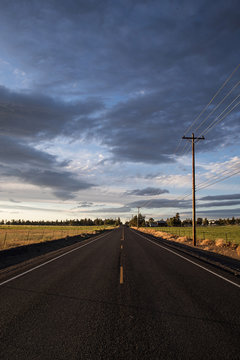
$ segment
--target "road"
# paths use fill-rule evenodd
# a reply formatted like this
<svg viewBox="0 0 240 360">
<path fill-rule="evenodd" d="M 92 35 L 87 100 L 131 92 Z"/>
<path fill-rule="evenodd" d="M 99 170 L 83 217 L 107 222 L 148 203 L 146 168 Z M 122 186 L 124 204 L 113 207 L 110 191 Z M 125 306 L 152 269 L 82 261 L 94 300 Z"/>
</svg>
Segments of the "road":
<svg viewBox="0 0 240 360">
<path fill-rule="evenodd" d="M 93 238 L 64 249 L 58 256 L 42 258 L 40 263 L 35 260 L 25 267 L 17 266 L 13 271 L 6 272 L 0 282 L 0 360 L 9 359 L 127 359 L 240 359 L 240 282 L 238 278 L 212 267 L 179 254 L 158 245 L 128 228 L 122 227 L 99 237 Z"/>
</svg>

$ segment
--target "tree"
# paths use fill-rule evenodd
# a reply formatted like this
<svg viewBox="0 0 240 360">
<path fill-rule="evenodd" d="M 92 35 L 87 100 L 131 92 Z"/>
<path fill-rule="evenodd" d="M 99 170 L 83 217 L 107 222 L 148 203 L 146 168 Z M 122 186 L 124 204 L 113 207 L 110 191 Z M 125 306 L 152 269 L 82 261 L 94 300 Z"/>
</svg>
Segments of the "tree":
<svg viewBox="0 0 240 360">
<path fill-rule="evenodd" d="M 199 226 L 203 224 L 203 219 L 199 217 L 197 219 L 197 225 L 199 225 Z"/>
<path fill-rule="evenodd" d="M 208 226 L 209 222 L 207 218 L 206 217 L 203 221 L 203 225 L 206 226 Z"/>
<path fill-rule="evenodd" d="M 132 226 L 136 227 L 138 223 L 139 227 L 144 226 L 145 226 L 145 216 L 143 216 L 140 212 L 139 214 L 139 219 L 137 215 L 136 215 L 129 221 L 129 225 Z"/>
<path fill-rule="evenodd" d="M 188 218 L 184 220 L 183 219 L 182 226 L 192 226 L 192 219 Z"/>
<path fill-rule="evenodd" d="M 169 219 L 167 219 L 167 223 L 169 226 L 173 226 L 178 227 L 176 226 L 181 226 L 181 222 L 179 213 L 175 213 L 177 214 L 173 217 Z"/>
<path fill-rule="evenodd" d="M 121 225 L 121 220 L 119 216 L 115 223 L 116 227 L 117 226 Z"/>
</svg>

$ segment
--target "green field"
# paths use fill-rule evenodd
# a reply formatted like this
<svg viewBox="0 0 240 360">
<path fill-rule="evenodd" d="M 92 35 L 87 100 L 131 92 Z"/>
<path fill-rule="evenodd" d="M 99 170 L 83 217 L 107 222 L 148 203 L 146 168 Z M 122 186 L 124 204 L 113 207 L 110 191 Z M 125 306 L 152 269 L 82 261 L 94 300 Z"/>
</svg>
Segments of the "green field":
<svg viewBox="0 0 240 360">
<path fill-rule="evenodd" d="M 214 240 L 220 238 L 233 243 L 240 244 L 240 226 L 236 225 L 228 225 L 226 226 L 200 226 L 196 228 L 197 230 L 197 240 L 201 240 L 206 239 Z M 186 236 L 190 238 L 192 238 L 192 228 L 190 227 L 156 227 L 152 228 L 150 228 L 156 231 L 161 231 L 173 234 L 179 236 Z"/>
<path fill-rule="evenodd" d="M 79 235 L 96 233 L 101 230 L 113 228 L 113 226 L 43 226 L 5 225 L 0 225 L 0 250 L 36 243 L 48 241 Z"/>
</svg>

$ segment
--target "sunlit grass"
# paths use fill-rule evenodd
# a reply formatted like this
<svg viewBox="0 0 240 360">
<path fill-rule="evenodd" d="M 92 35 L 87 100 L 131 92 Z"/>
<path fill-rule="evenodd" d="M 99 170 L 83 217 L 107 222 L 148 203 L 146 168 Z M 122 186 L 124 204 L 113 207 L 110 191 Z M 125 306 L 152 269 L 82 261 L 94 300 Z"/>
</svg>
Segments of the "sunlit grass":
<svg viewBox="0 0 240 360">
<path fill-rule="evenodd" d="M 199 226 L 196 228 L 197 232 L 197 239 L 200 240 L 208 239 L 211 240 L 215 240 L 219 238 L 221 238 L 229 242 L 240 244 L 240 226 L 236 225 L 228 225 L 226 226 Z M 192 228 L 190 227 L 153 227 L 155 228 L 150 228 L 157 231 L 161 231 L 173 234 L 179 236 L 186 236 L 190 238 L 192 238 Z"/>
<path fill-rule="evenodd" d="M 31 244 L 55 240 L 74 236 L 81 235 L 94 234 L 105 229 L 110 229 L 115 226 L 50 226 L 42 226 L 20 225 L 0 225 L 0 250 Z"/>
</svg>

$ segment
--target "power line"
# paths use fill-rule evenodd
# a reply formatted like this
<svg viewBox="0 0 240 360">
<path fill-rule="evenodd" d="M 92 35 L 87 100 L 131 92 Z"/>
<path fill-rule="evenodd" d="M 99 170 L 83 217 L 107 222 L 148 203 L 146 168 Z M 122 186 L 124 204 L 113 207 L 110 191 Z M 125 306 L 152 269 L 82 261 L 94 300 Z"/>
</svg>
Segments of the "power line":
<svg viewBox="0 0 240 360">
<path fill-rule="evenodd" d="M 184 156 L 191 151 L 191 144 L 187 144 L 186 150 L 182 153 L 182 156 Z M 198 140 L 194 143 L 196 144 L 198 141 Z"/>
<path fill-rule="evenodd" d="M 236 97 L 232 102 L 220 115 L 206 128 L 202 134 L 203 135 L 207 134 L 209 131 L 223 120 L 225 119 L 227 115 L 233 111 L 240 103 L 240 101 L 231 108 L 223 117 L 219 119 L 219 116 L 220 116 L 225 112 L 230 105 L 232 105 L 232 104 L 240 95 Z"/>
<path fill-rule="evenodd" d="M 198 191 L 213 185 L 216 183 L 223 181 L 226 179 L 227 179 L 239 173 L 240 173 L 240 170 L 237 170 L 239 171 L 229 174 L 231 175 L 226 176 L 221 179 L 222 178 L 219 178 L 215 181 L 212 183 L 205 185 L 207 186 L 202 186 L 202 187 L 197 189 L 197 191 Z"/>
<path fill-rule="evenodd" d="M 211 177 L 207 180 L 198 184 L 197 188 L 199 189 L 203 186 L 201 185 L 205 185 L 209 183 L 210 183 L 215 180 L 221 178 L 221 177 L 232 173 L 232 171 L 235 172 L 237 170 L 238 172 L 238 169 L 233 169 L 235 168 L 233 167 L 237 167 L 235 166 L 240 164 L 234 164 L 234 166 L 232 166 L 225 170 L 217 174 L 216 175 Z"/>
<path fill-rule="evenodd" d="M 214 96 L 213 96 L 209 102 L 197 117 L 193 122 L 187 129 L 185 132 L 185 134 L 194 126 L 197 121 L 206 110 L 216 97 L 229 81 L 240 66 L 240 62 L 223 84 L 217 91 Z"/>
<path fill-rule="evenodd" d="M 229 168 L 213 177 L 212 178 L 205 181 L 196 186 L 196 192 L 197 192 L 203 189 L 211 186 L 218 182 L 223 181 L 226 179 L 231 177 L 239 173 L 240 173 L 240 169 L 233 170 L 233 172 L 228 170 L 231 169 Z M 191 196 L 191 193 L 186 193 L 188 194 L 184 194 L 183 197 L 182 197 L 178 200 L 181 201 Z M 235 166 L 237 165 L 235 163 L 231 168 Z M 225 176 L 222 176 L 223 175 Z"/>
<path fill-rule="evenodd" d="M 233 76 L 240 66 L 240 62 L 233 71 L 211 99 L 209 102 L 195 119 L 191 125 L 186 129 L 185 134 L 195 125 L 198 120 L 207 109 L 209 106 L 218 95 L 223 89 Z M 211 112 L 200 124 L 195 131 L 196 132 L 207 120 L 217 109 L 231 93 L 235 88 L 239 85 L 240 81 L 233 86 L 233 87 L 228 93 L 221 101 Z M 178 151 L 182 142 L 182 139 L 180 139 L 178 144 L 175 150 L 176 155 Z M 182 150 L 179 155 L 183 155 L 185 154 L 185 150 L 187 146 L 186 144 Z"/>
<path fill-rule="evenodd" d="M 202 182 L 197 185 L 197 187 L 201 186 L 201 185 L 213 180 L 220 177 L 226 173 L 228 173 L 232 171 L 231 169 L 235 167 L 240 164 L 240 163 L 236 163 L 234 164 L 233 164 L 226 169 L 221 172 L 218 173 L 211 177 L 205 181 Z M 235 169 L 232 170 L 235 171 Z"/>
<path fill-rule="evenodd" d="M 240 83 L 240 81 L 238 81 L 227 94 L 214 108 L 208 115 L 198 126 L 195 130 L 196 133 L 197 131 L 209 118 L 219 107 L 226 99 L 232 92 Z"/>
</svg>

